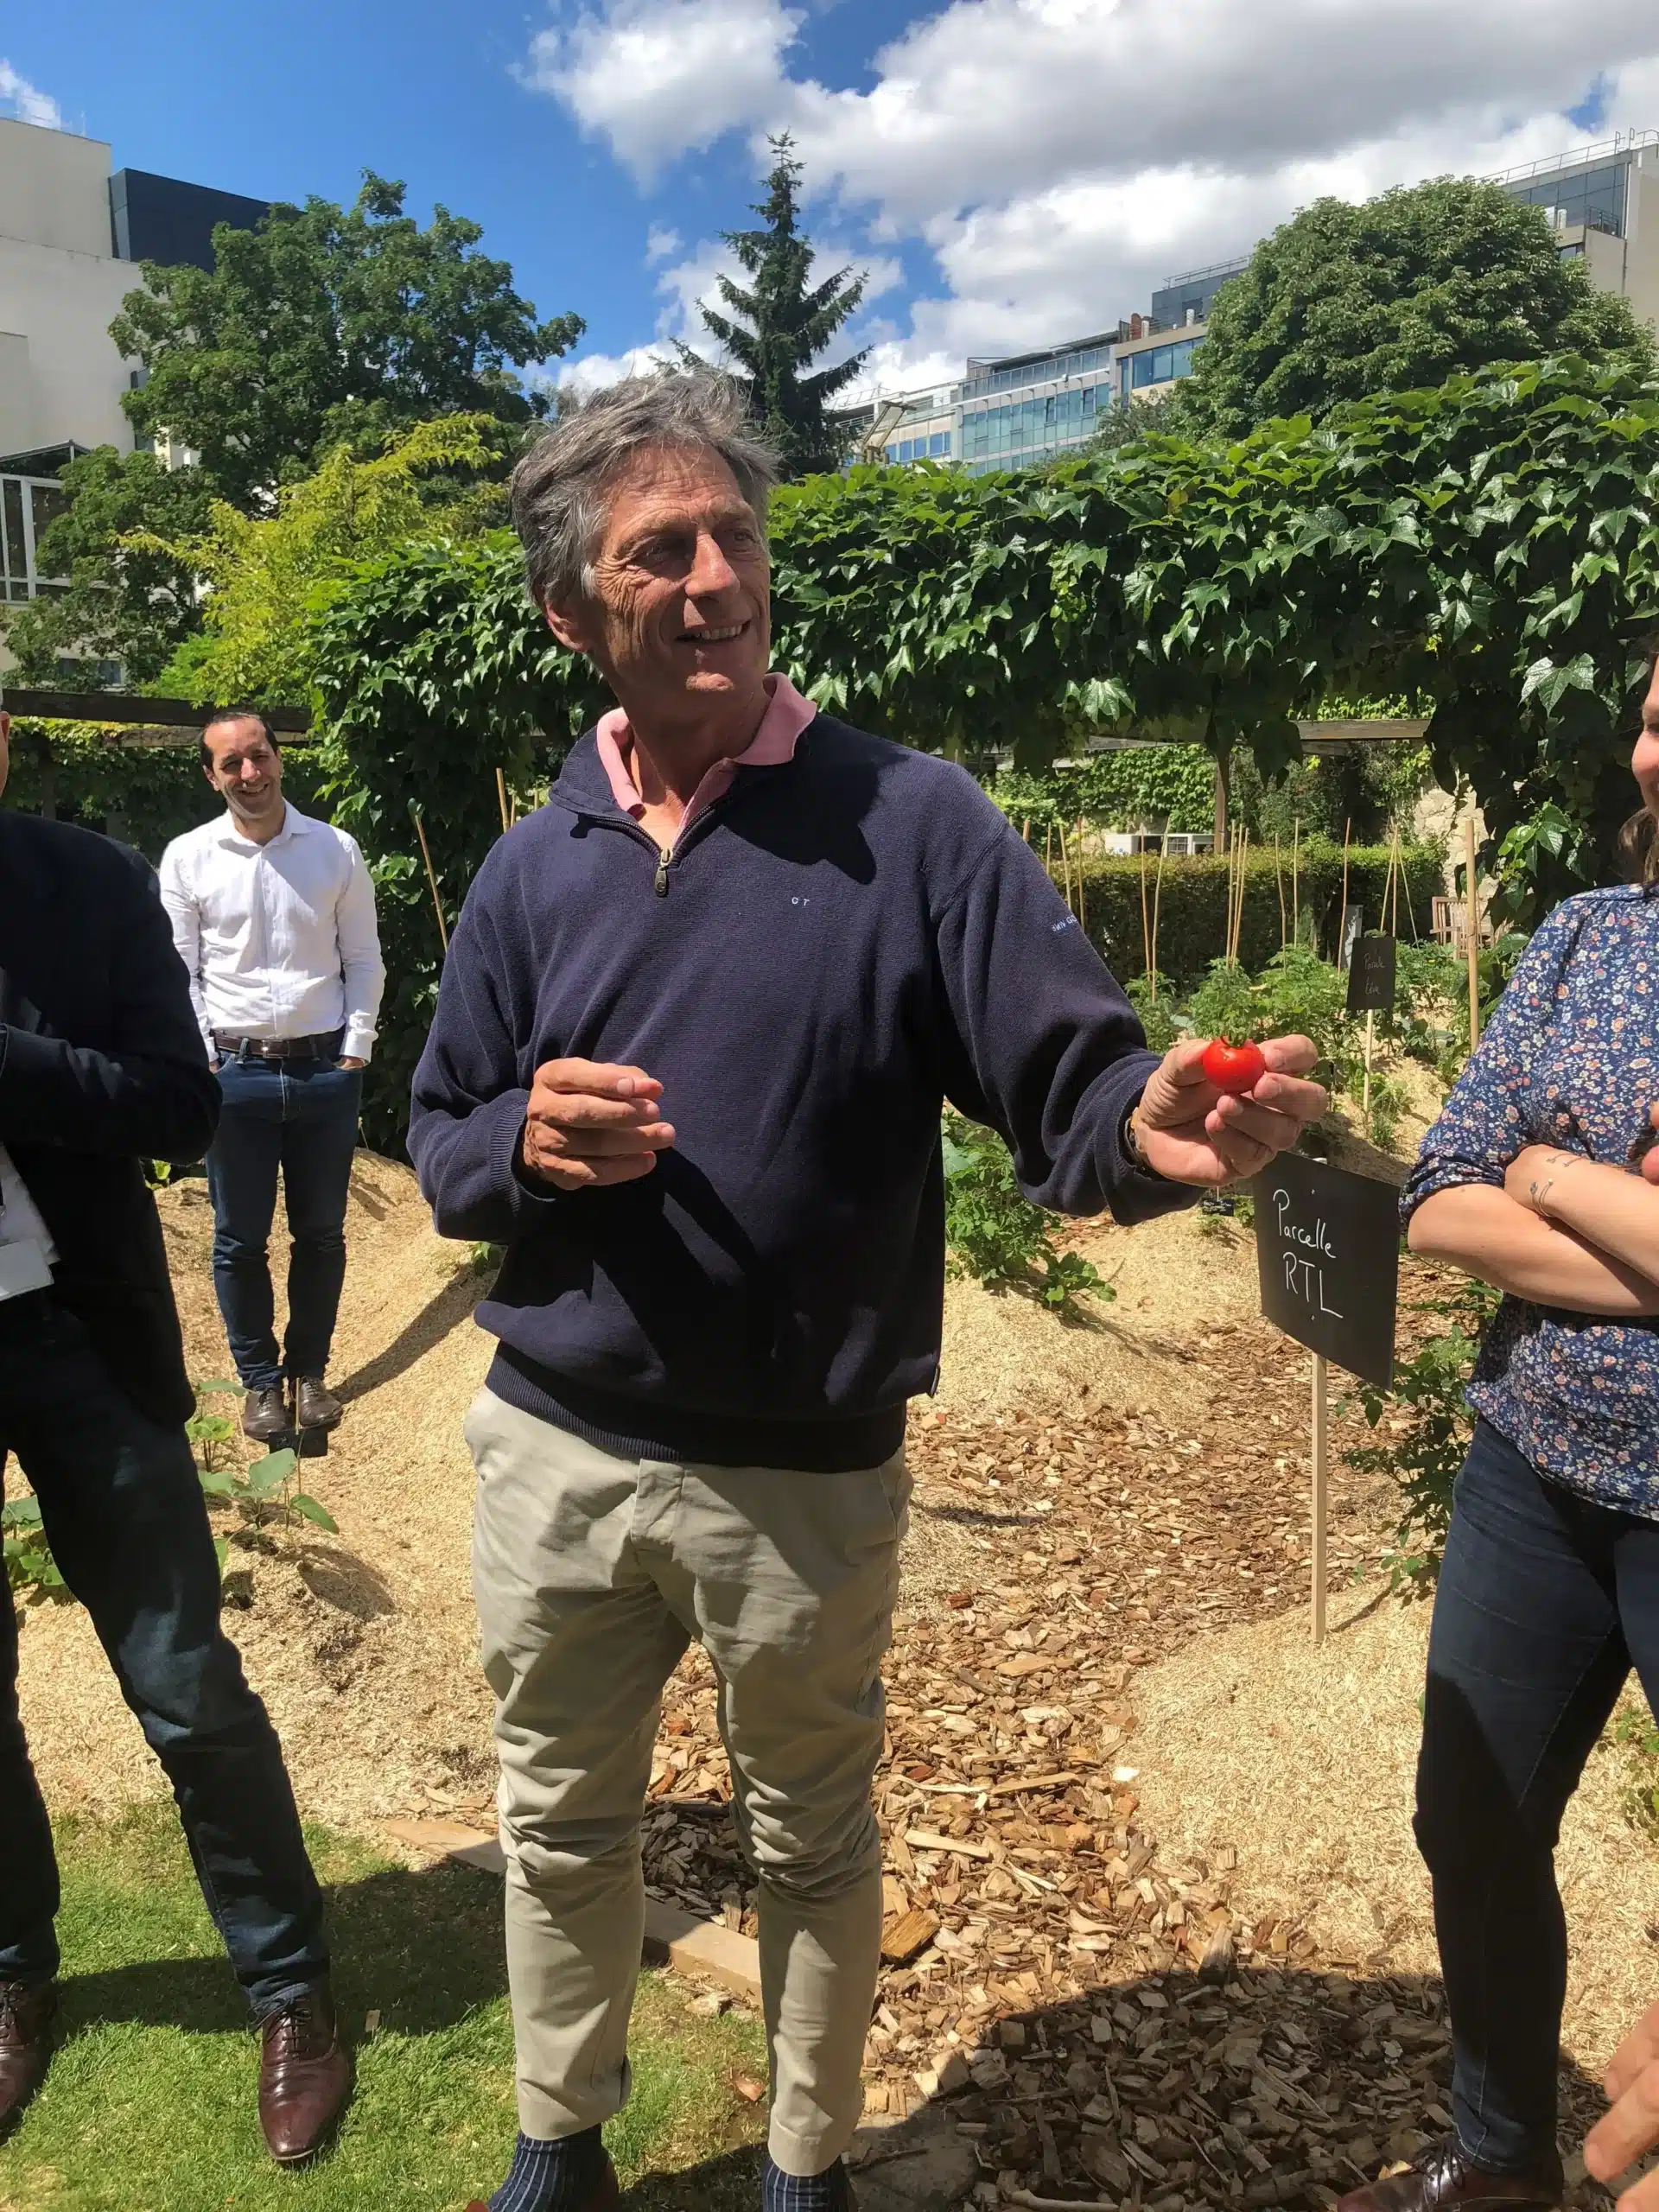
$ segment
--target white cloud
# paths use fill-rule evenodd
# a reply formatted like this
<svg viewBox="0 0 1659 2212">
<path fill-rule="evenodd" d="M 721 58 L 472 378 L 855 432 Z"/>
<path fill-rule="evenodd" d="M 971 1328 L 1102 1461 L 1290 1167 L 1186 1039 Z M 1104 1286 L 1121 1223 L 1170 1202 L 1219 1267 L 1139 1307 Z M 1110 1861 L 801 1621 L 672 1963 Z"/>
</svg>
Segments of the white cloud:
<svg viewBox="0 0 1659 2212">
<path fill-rule="evenodd" d="M 62 128 L 62 116 L 57 101 L 22 76 L 7 59 L 0 58 L 0 112 L 8 113 L 25 123 L 58 130 Z"/>
<path fill-rule="evenodd" d="M 731 129 L 751 125 L 774 99 L 782 79 L 782 59 L 804 17 L 774 0 L 612 0 L 602 14 L 583 14 L 570 30 L 548 27 L 533 36 L 527 60 L 518 71 L 521 82 L 563 99 L 584 130 L 607 137 L 615 156 L 645 182 L 674 155 L 707 147 Z"/>
<path fill-rule="evenodd" d="M 618 356 L 594 352 L 559 364 L 548 380 L 560 391 L 569 391 L 582 398 L 632 376 L 646 375 L 675 359 L 672 346 L 653 345 L 629 349 Z"/>
<path fill-rule="evenodd" d="M 776 118 L 788 123 L 817 186 L 836 180 L 849 197 L 878 201 L 888 219 L 910 224 L 996 197 L 1042 190 L 1072 175 L 1129 177 L 1177 154 L 1225 174 L 1258 175 L 1459 114 L 1480 118 L 1480 136 L 1495 137 L 1518 118 L 1576 105 L 1595 75 L 1659 52 L 1653 0 L 1606 0 L 1592 10 L 1564 10 L 1556 0 L 957 0 L 941 14 L 917 22 L 876 56 L 870 91 L 831 91 L 814 83 L 781 86 Z"/>
<path fill-rule="evenodd" d="M 678 231 L 665 226 L 652 223 L 648 232 L 646 257 L 647 264 L 671 257 L 681 250 L 683 240 Z"/>
<path fill-rule="evenodd" d="M 1173 273 L 1239 253 L 1310 200 L 1325 193 L 1357 199 L 1437 173 L 1480 174 L 1555 154 L 1620 128 L 1659 128 L 1659 10 L 1651 0 L 1599 0 L 1595 10 L 1570 10 L 1552 0 L 957 0 L 915 22 L 874 56 L 863 86 L 836 88 L 787 74 L 798 17 L 774 0 L 605 0 L 606 12 L 584 16 L 538 79 L 640 175 L 731 130 L 792 131 L 811 192 L 830 199 L 837 236 L 931 248 L 940 282 L 911 303 L 908 330 L 864 319 L 876 347 L 868 372 L 886 385 L 958 373 L 963 357 L 1052 341 L 1114 324 Z M 703 247 L 663 277 L 678 328 L 713 276 L 712 249 Z M 1587 132 L 1567 119 L 1598 84 L 1605 119 Z M 714 42 L 693 35 L 687 8 L 719 27 Z M 903 279 L 885 256 L 883 289 Z M 837 257 L 868 260 L 855 244 Z"/>
</svg>

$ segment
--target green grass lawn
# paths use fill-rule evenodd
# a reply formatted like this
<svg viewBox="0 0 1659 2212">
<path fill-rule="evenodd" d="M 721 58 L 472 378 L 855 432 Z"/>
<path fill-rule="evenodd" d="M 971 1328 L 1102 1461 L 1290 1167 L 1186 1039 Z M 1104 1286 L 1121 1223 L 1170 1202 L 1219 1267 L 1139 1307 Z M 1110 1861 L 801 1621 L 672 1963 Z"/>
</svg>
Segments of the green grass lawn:
<svg viewBox="0 0 1659 2212">
<path fill-rule="evenodd" d="M 358 2091 L 334 2148 L 307 2171 L 283 2174 L 266 2157 L 256 2117 L 257 2042 L 194 1885 L 182 1839 L 171 1814 L 147 1808 L 111 1825 L 70 1822 L 60 1827 L 64 2006 L 59 2049 L 43 2089 L 0 2153 L 0 2212 L 264 2212 L 279 2205 L 303 2212 L 454 2212 L 503 2176 L 515 2134 L 511 2030 L 505 1990 L 499 1880 L 462 1867 L 408 1872 L 349 1837 L 313 1832 L 314 1859 L 330 1894 L 337 1993 L 358 2063 Z M 631 2205 L 641 2212 L 743 2212 L 755 2204 L 759 2115 L 733 2088 L 734 2075 L 765 2072 L 760 2029 L 747 2020 L 694 2015 L 665 1976 L 643 1977 L 632 2024 L 633 2100 L 606 2133 Z"/>
</svg>

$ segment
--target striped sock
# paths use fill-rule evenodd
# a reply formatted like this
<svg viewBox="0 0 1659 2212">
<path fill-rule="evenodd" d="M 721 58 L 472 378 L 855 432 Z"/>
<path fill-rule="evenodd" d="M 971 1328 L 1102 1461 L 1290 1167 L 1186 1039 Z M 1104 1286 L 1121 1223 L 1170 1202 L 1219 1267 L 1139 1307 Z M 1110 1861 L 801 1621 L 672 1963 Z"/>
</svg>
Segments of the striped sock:
<svg viewBox="0 0 1659 2212">
<path fill-rule="evenodd" d="M 489 2201 L 489 2212 L 580 2212 L 603 2177 L 607 2163 L 599 2126 L 557 2139 L 534 2139 L 519 2133 L 510 2173 Z"/>
<path fill-rule="evenodd" d="M 764 2171 L 763 2212 L 851 2212 L 853 2202 L 845 2166 L 840 2160 L 817 2176 L 803 2177 L 786 2174 L 768 2157 Z"/>
</svg>

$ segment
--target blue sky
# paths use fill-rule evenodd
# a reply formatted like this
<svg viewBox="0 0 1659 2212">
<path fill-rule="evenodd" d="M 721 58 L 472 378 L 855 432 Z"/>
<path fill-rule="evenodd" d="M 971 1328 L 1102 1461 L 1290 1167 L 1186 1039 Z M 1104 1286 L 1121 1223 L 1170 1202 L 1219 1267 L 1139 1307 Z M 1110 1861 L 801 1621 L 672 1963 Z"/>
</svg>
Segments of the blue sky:
<svg viewBox="0 0 1659 2212">
<path fill-rule="evenodd" d="M 1427 174 L 1494 170 L 1617 128 L 1659 129 L 1659 10 L 1651 0 L 1605 0 L 1582 11 L 1544 0 L 953 0 L 929 13 L 881 0 L 290 0 L 279 12 L 188 1 L 33 0 L 0 21 L 0 102 L 112 142 L 114 161 L 264 196 L 350 198 L 362 168 L 406 179 L 416 211 L 438 200 L 475 219 L 543 315 L 575 308 L 589 328 L 565 375 L 598 382 L 676 334 L 696 334 L 695 305 L 723 260 L 717 234 L 746 221 L 768 129 L 790 128 L 807 161 L 813 237 L 872 272 L 871 297 L 856 338 L 874 346 L 868 379 L 885 389 L 957 374 L 963 356 L 1052 341 L 1116 321 L 1170 274 L 1238 251 L 1320 191 L 1356 197 Z"/>
</svg>

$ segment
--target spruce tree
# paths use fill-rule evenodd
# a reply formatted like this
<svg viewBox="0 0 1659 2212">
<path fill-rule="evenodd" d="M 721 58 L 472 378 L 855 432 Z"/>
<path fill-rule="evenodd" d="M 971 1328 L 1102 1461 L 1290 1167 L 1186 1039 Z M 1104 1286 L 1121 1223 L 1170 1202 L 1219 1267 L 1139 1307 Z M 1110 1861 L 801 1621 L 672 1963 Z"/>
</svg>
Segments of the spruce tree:
<svg viewBox="0 0 1659 2212">
<path fill-rule="evenodd" d="M 810 239 L 798 226 L 797 193 L 803 164 L 791 154 L 791 139 L 785 134 L 768 139 L 777 162 L 767 179 L 768 197 L 753 207 L 764 226 L 722 234 L 753 283 L 747 290 L 723 275 L 717 280 L 723 302 L 741 322 L 703 307 L 700 311 L 708 331 L 726 347 L 754 420 L 777 445 L 787 479 L 839 467 L 848 440 L 825 410 L 827 403 L 854 379 L 867 357 L 868 348 L 833 367 L 804 374 L 861 303 L 868 278 L 844 266 L 822 283 L 808 287 L 813 256 Z"/>
</svg>

